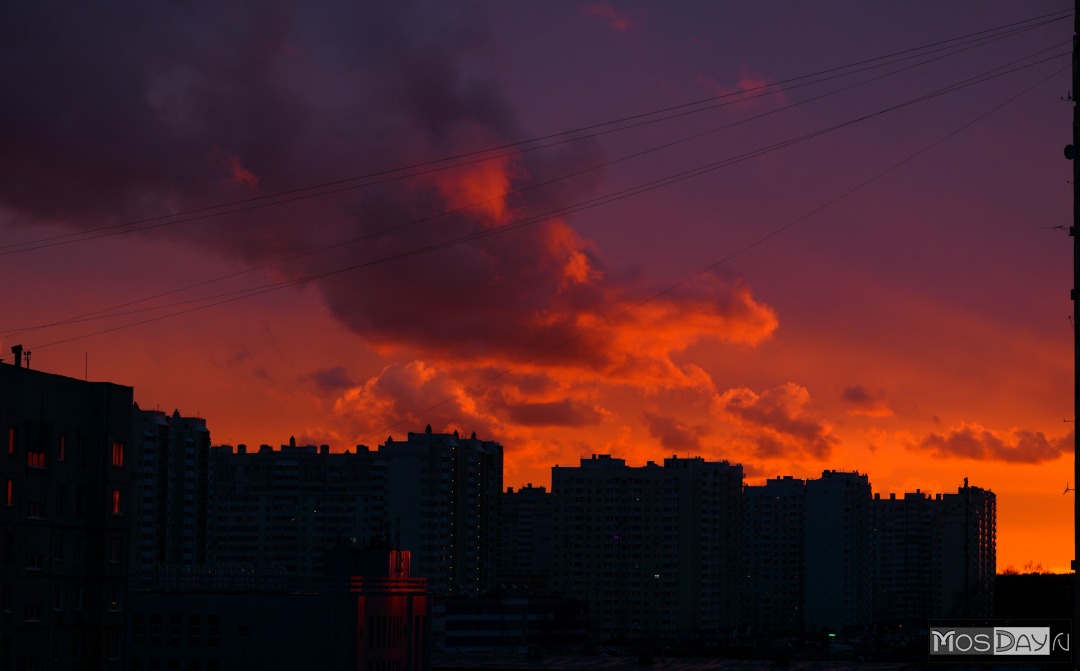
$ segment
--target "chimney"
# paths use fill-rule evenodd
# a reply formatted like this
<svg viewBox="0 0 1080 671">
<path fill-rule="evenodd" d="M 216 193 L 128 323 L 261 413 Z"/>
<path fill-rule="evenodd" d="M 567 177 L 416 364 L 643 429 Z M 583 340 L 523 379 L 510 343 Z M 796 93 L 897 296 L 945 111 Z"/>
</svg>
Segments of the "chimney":
<svg viewBox="0 0 1080 671">
<path fill-rule="evenodd" d="M 23 347 L 20 343 L 20 345 L 11 346 L 11 350 L 14 356 L 14 362 L 17 367 L 22 367 L 22 357 Z"/>
</svg>

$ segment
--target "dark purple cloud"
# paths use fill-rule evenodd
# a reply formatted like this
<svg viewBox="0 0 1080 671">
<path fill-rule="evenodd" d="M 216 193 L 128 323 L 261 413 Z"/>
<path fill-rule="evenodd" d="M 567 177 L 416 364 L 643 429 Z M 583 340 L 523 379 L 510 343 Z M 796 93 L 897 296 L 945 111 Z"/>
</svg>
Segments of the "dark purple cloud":
<svg viewBox="0 0 1080 671">
<path fill-rule="evenodd" d="M 340 366 L 318 370 L 311 373 L 309 377 L 319 391 L 329 394 L 339 393 L 344 390 L 357 384 L 357 382 L 351 378 L 344 367 Z"/>
<path fill-rule="evenodd" d="M 848 406 L 848 414 L 875 417 L 888 417 L 894 414 L 886 399 L 884 391 L 880 390 L 872 392 L 863 385 L 857 384 L 843 388 L 841 398 Z"/>
<path fill-rule="evenodd" d="M 405 2 L 385 3 L 247 1 L 238 3 L 195 2 L 160 5 L 133 3 L 43 5 L 23 2 L 9 8 L 0 27 L 0 87 L 9 93 L 0 112 L 0 203 L 25 222 L 52 221 L 83 228 L 134 220 L 369 173 L 519 140 L 528 135 L 503 89 L 502 59 L 478 8 L 470 3 Z M 594 192 L 603 171 L 540 187 L 541 182 L 603 163 L 597 143 L 586 141 L 447 171 L 155 231 L 246 263 L 265 263 L 349 240 L 359 240 L 272 269 L 273 279 L 296 279 L 399 257 L 371 268 L 322 276 L 315 285 L 334 318 L 380 352 L 424 357 L 428 362 L 472 360 L 502 365 L 528 358 L 647 298 L 655 289 L 605 266 L 598 251 L 561 219 L 415 256 L 413 251 L 556 210 Z M 701 278 L 617 324 L 557 349 L 544 361 L 593 371 L 662 369 L 668 354 L 704 337 L 756 343 L 776 328 L 775 314 L 755 300 L 741 278 L 719 271 Z M 502 199 L 501 194 L 523 189 L 528 192 Z"/>
<path fill-rule="evenodd" d="M 525 403 L 511 404 L 506 409 L 510 420 L 521 425 L 532 426 L 556 426 L 579 427 L 597 424 L 601 418 L 600 413 L 590 407 L 571 400 Z"/>
<path fill-rule="evenodd" d="M 1041 432 L 1022 429 L 1016 429 L 1009 432 L 992 431 L 976 424 L 964 424 L 943 434 L 931 433 L 919 440 L 912 448 L 925 451 L 935 456 L 1015 463 L 1035 464 L 1053 460 L 1073 450 L 1073 433 L 1057 438 L 1049 438 Z"/>
<path fill-rule="evenodd" d="M 704 426 L 691 426 L 672 417 L 648 412 L 644 412 L 643 417 L 646 426 L 651 435 L 658 440 L 665 449 L 672 450 L 685 450 L 697 452 L 701 450 L 701 439 L 708 434 L 708 428 Z"/>
</svg>

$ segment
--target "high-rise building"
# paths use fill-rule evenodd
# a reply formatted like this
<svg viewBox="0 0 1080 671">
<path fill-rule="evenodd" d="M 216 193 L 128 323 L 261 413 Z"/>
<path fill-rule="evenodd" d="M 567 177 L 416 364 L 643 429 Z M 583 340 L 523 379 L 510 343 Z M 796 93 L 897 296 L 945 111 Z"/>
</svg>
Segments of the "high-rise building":
<svg viewBox="0 0 1080 671">
<path fill-rule="evenodd" d="M 182 417 L 177 410 L 170 417 L 163 412 L 140 410 L 137 405 L 133 410 L 132 455 L 136 476 L 134 483 L 135 527 L 133 531 L 134 575 L 144 576 L 163 566 L 205 565 L 207 561 L 208 481 L 210 435 L 205 419 Z"/>
<path fill-rule="evenodd" d="M 994 584 L 996 572 L 996 498 L 993 492 L 968 485 L 967 480 L 955 493 L 937 494 L 932 498 L 920 491 L 904 494 L 903 498 L 875 496 L 871 503 L 872 529 L 874 604 L 875 621 L 883 623 L 921 623 L 931 618 L 987 618 L 993 616 Z"/>
<path fill-rule="evenodd" d="M 806 558 L 805 628 L 811 632 L 826 630 L 834 631 L 871 622 L 870 517 L 871 487 L 866 474 L 825 470 L 820 478 L 806 481 L 806 532 L 804 545 Z"/>
<path fill-rule="evenodd" d="M 283 572 L 290 583 L 298 587 L 315 587 L 322 580 L 325 556 L 344 539 L 364 542 L 377 537 L 386 538 L 384 498 L 386 486 L 380 464 L 366 448 L 360 445 L 355 452 L 331 453 L 328 446 L 299 446 L 293 441 L 277 450 L 265 445 L 250 453 L 245 446 L 215 446 L 209 451 L 208 562 L 211 566 L 246 566 L 260 572 Z"/>
<path fill-rule="evenodd" d="M 83 669 L 120 669 L 123 662 L 122 638 L 129 557 L 132 471 L 131 438 L 132 388 L 109 383 L 89 382 L 0 363 L 0 530 L 0 669 L 78 668 Z"/>
<path fill-rule="evenodd" d="M 297 446 L 294 440 L 277 450 L 265 445 L 255 452 L 223 445 L 210 450 L 209 563 L 216 565 L 259 565 L 268 570 L 282 570 L 299 584 L 319 582 L 325 554 L 341 540 L 367 541 L 375 537 L 412 552 L 412 574 L 426 578 L 432 594 L 479 594 L 494 588 L 497 553 L 498 498 L 502 487 L 502 446 L 495 442 L 431 432 L 409 433 L 406 441 L 389 440 L 375 452 L 359 445 L 354 452 L 331 453 L 328 446 Z"/>
<path fill-rule="evenodd" d="M 585 601 L 594 632 L 617 636 L 662 637 L 713 630 L 739 623 L 740 550 L 742 466 L 727 463 L 671 457 L 661 466 L 651 462 L 641 468 L 627 467 L 624 460 L 595 454 L 577 467 L 552 467 L 552 494 L 555 505 L 554 580 L 557 590 Z"/>
<path fill-rule="evenodd" d="M 745 623 L 772 632 L 794 633 L 803 631 L 805 610 L 806 572 L 805 538 L 806 530 L 806 481 L 788 476 L 769 479 L 763 486 L 747 486 L 744 490 L 744 567 L 746 578 L 746 596 L 743 614 Z"/>
<path fill-rule="evenodd" d="M 428 578 L 428 588 L 436 597 L 449 594 L 478 595 L 495 588 L 498 553 L 498 528 L 500 495 L 502 491 L 503 447 L 497 442 L 478 439 L 475 433 L 466 439 L 456 433 L 433 433 L 429 424 L 424 433 L 408 433 L 406 441 L 389 439 L 379 448 L 376 459 L 383 466 L 386 480 L 386 522 L 393 531 L 396 545 L 412 550 L 413 573 Z"/>
<path fill-rule="evenodd" d="M 549 586 L 553 559 L 553 503 L 551 495 L 544 487 L 534 487 L 531 483 L 515 491 L 509 487 L 501 496 L 499 535 L 500 544 L 498 578 L 501 584 L 527 584 L 535 590 L 543 591 Z"/>
<path fill-rule="evenodd" d="M 901 499 L 894 494 L 885 499 L 876 493 L 871 503 L 871 530 L 873 601 L 874 622 L 884 624 L 911 624 L 924 623 L 933 616 L 934 568 L 934 534 L 940 503 L 918 490 L 913 493 L 905 493 Z"/>
<path fill-rule="evenodd" d="M 985 618 L 993 615 L 994 582 L 996 573 L 996 495 L 991 491 L 969 485 L 966 477 L 963 484 L 955 493 L 941 494 L 942 509 L 936 523 L 934 543 L 937 553 L 934 569 L 939 581 L 936 585 L 934 611 L 944 617 Z"/>
</svg>

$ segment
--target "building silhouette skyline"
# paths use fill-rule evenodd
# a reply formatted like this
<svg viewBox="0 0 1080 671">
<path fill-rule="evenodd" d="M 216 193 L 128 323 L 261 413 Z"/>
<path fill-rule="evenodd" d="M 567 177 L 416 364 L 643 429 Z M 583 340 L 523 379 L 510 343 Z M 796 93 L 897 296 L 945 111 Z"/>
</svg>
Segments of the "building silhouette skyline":
<svg viewBox="0 0 1080 671">
<path fill-rule="evenodd" d="M 417 600 L 424 640 L 391 633 L 382 643 L 410 640 L 417 660 L 455 631 L 459 643 L 502 640 L 475 630 L 478 616 L 494 628 L 505 618 L 541 617 L 556 641 L 580 641 L 576 626 L 586 626 L 589 637 L 656 641 L 709 637 L 743 625 L 778 634 L 836 632 L 872 624 L 893 625 L 940 617 L 992 616 L 996 562 L 996 496 L 966 482 L 956 493 L 876 496 L 865 473 L 824 470 L 820 478 L 779 477 L 747 487 L 742 464 L 677 456 L 635 467 L 612 455 L 594 454 L 575 467 L 553 466 L 551 491 L 536 487 L 502 489 L 503 445 L 493 440 L 425 429 L 375 447 L 335 453 L 327 445 L 213 446 L 207 420 L 139 409 L 128 386 L 87 382 L 3 364 L 0 368 L 0 433 L 5 440 L 0 476 L 5 488 L 0 576 L 0 668 L 75 663 L 88 668 L 123 668 L 134 643 L 131 597 L 141 604 L 143 634 L 155 616 L 147 592 L 209 593 L 226 584 L 277 594 L 345 594 L 336 586 L 334 552 L 342 546 L 368 543 L 409 553 L 413 594 L 431 595 L 433 606 Z M 194 610 L 178 625 L 202 634 L 211 619 L 213 598 L 188 596 Z M 511 640 L 530 647 L 541 634 L 519 623 Z M 144 649 L 138 659 L 182 659 L 180 652 L 154 657 Z M 264 636 L 275 629 L 270 620 L 253 619 Z M 455 599 L 488 597 L 482 608 Z M 243 609 L 228 616 L 242 622 Z"/>
</svg>

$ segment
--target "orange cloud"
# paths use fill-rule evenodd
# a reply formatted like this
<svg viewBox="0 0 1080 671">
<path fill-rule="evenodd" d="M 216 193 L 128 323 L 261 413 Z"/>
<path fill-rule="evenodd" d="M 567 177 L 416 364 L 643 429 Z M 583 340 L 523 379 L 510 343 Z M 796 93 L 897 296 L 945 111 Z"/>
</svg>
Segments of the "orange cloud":
<svg viewBox="0 0 1080 671">
<path fill-rule="evenodd" d="M 673 417 L 665 416 L 645 411 L 643 418 L 649 433 L 659 440 L 662 447 L 668 450 L 700 451 L 702 438 L 709 433 L 708 427 L 703 425 L 692 426 Z"/>
<path fill-rule="evenodd" d="M 997 431 L 986 428 L 976 423 L 963 423 L 943 434 L 931 433 L 914 443 L 909 443 L 908 448 L 915 450 L 927 451 L 935 457 L 956 458 L 1035 464 L 1056 459 L 1072 450 L 1073 433 L 1049 440 L 1043 432 L 1015 428 L 1009 431 Z"/>
<path fill-rule="evenodd" d="M 438 430 L 468 429 L 491 435 L 498 434 L 499 422 L 479 409 L 478 399 L 464 384 L 422 361 L 417 360 L 404 364 L 394 364 L 387 366 L 377 375 L 341 394 L 334 403 L 334 411 L 339 418 L 346 421 L 358 437 L 371 435 L 375 431 L 375 440 L 380 441 L 386 438 L 378 433 L 398 423 L 406 430 L 414 430 L 419 423 L 430 423 Z"/>
<path fill-rule="evenodd" d="M 786 457 L 808 456 L 818 459 L 826 459 L 840 440 L 834 433 L 831 424 L 812 411 L 810 394 L 806 388 L 794 383 L 787 383 L 758 394 L 745 387 L 729 389 L 715 398 L 714 413 L 734 425 L 738 441 L 750 446 L 756 457 L 763 459 Z"/>
<path fill-rule="evenodd" d="M 505 195 L 511 190 L 511 165 L 508 157 L 503 157 L 436 174 L 435 182 L 445 199 L 448 211 L 465 208 L 481 215 L 481 219 L 488 226 L 494 226 L 505 222 L 507 207 Z"/>
<path fill-rule="evenodd" d="M 841 398 L 849 406 L 848 414 L 854 416 L 862 416 L 879 418 L 895 416 L 894 412 L 885 399 L 885 393 L 881 390 L 871 392 L 864 386 L 859 384 L 844 388 Z"/>
<path fill-rule="evenodd" d="M 633 21 L 624 13 L 620 12 L 615 9 L 607 2 L 595 2 L 593 3 L 587 3 L 582 6 L 581 11 L 587 16 L 596 18 L 605 22 L 609 27 L 617 32 L 626 32 L 630 30 L 634 27 Z"/>
</svg>

